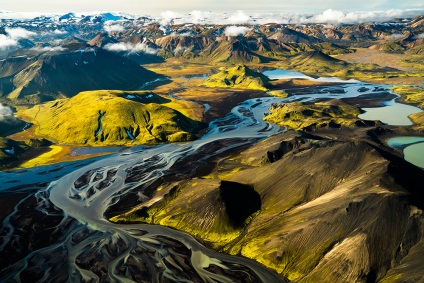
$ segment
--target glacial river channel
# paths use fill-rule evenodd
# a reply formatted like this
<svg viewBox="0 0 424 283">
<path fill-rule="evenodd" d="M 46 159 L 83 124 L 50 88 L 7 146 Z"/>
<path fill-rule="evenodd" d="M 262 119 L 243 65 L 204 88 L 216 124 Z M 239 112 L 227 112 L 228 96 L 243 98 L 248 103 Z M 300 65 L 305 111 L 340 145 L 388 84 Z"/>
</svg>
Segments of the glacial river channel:
<svg viewBox="0 0 424 283">
<path fill-rule="evenodd" d="M 322 88 L 319 93 L 304 93 L 283 99 L 268 97 L 248 100 L 235 107 L 226 117 L 218 119 L 210 123 L 208 132 L 198 140 L 186 143 L 161 145 L 147 148 L 140 147 L 132 148 L 107 156 L 87 160 L 23 170 L 14 170 L 0 173 L 0 191 L 28 191 L 28 198 L 34 198 L 34 213 L 57 219 L 49 229 L 50 239 L 40 244 L 34 244 L 28 252 L 7 266 L 0 266 L 0 282 L 21 282 L 27 274 L 38 273 L 38 282 L 59 282 L 64 279 L 70 282 L 140 282 L 144 278 L 145 282 L 285 282 L 278 274 L 249 259 L 216 252 L 206 247 L 190 235 L 169 228 L 156 225 L 138 224 L 127 225 L 110 223 L 103 215 L 109 207 L 137 189 L 137 194 L 142 194 L 141 188 L 153 183 L 166 175 L 178 160 L 191 155 L 212 143 L 222 140 L 231 141 L 231 147 L 258 141 L 285 130 L 261 120 L 272 104 L 291 101 L 309 101 L 325 98 L 343 98 L 389 91 L 385 87 L 353 81 L 338 81 L 341 85 Z M 28 245 L 31 241 L 22 235 L 19 227 L 14 226 L 16 221 L 24 212 L 22 205 L 17 205 L 14 210 L 3 222 L 1 229 L 0 252 Z M 137 181 L 128 181 L 127 177 L 132 172 L 138 172 Z M 77 182 L 84 175 L 88 176 L 86 183 L 81 185 Z M 398 114 L 401 120 L 405 118 L 406 113 Z M 31 223 L 35 229 L 39 223 Z M 334 87 L 342 91 L 331 91 Z M 416 107 L 416 113 L 422 111 Z M 34 221 L 43 221 L 42 217 Z M 391 105 L 398 103 L 392 100 Z"/>
</svg>

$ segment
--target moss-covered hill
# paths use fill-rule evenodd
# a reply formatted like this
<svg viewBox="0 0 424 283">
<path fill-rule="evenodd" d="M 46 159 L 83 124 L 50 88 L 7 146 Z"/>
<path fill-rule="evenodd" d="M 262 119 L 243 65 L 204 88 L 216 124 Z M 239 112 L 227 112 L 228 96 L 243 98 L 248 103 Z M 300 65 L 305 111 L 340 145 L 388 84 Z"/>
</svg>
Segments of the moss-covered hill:
<svg viewBox="0 0 424 283">
<path fill-rule="evenodd" d="M 188 107 L 184 103 L 162 97 L 146 91 L 115 91 L 104 90 L 100 91 L 89 91 L 80 93 L 72 98 L 51 102 L 22 111 L 21 115 L 31 120 L 36 127 L 35 134 L 52 139 L 61 144 L 96 145 L 150 144 L 160 142 L 172 142 L 189 140 L 193 138 L 193 134 L 202 124 L 187 117 L 175 109 L 179 109 L 183 112 L 183 107 Z"/>
<path fill-rule="evenodd" d="M 301 71 L 308 74 L 321 74 L 330 74 L 336 72 L 341 72 L 349 70 L 349 64 L 343 61 L 337 59 L 325 54 L 320 51 L 313 51 L 309 52 L 304 52 L 289 58 L 287 66 L 284 68 L 291 69 Z"/>
<path fill-rule="evenodd" d="M 313 104 L 309 103 L 295 102 L 283 104 L 274 104 L 269 110 L 269 114 L 263 119 L 265 120 L 279 125 L 288 127 L 296 130 L 300 130 L 310 128 L 319 128 L 326 127 L 339 128 L 342 126 L 364 125 L 366 123 L 370 123 L 374 124 L 374 122 L 362 120 L 356 117 L 361 113 L 360 108 L 348 105 L 336 100 L 331 101 L 314 103 Z"/>
<path fill-rule="evenodd" d="M 260 90 L 265 90 L 268 83 L 268 78 L 260 73 L 256 72 L 252 70 L 246 66 L 242 65 L 237 66 L 232 68 L 221 68 L 217 74 L 212 75 L 205 80 L 203 85 L 209 87 L 235 88 L 253 89 Z"/>
</svg>

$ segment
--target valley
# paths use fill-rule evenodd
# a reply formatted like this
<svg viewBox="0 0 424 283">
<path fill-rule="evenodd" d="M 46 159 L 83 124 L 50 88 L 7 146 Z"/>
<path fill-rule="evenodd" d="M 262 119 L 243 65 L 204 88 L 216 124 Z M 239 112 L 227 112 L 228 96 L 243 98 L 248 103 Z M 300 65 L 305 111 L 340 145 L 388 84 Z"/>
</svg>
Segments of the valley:
<svg viewBox="0 0 424 283">
<path fill-rule="evenodd" d="M 263 24 L 181 23 L 179 18 L 166 24 L 149 17 L 134 17 L 106 13 L 87 17 L 71 13 L 26 20 L 0 20 L 0 35 L 10 37 L 14 29 L 26 29 L 30 35 L 18 44 L 0 50 L 0 220 L 0 282 L 385 282 L 419 282 L 423 280 L 424 206 L 423 178 L 424 102 L 423 16 L 381 22 L 329 25 L 324 23 L 292 24 L 267 23 Z"/>
</svg>

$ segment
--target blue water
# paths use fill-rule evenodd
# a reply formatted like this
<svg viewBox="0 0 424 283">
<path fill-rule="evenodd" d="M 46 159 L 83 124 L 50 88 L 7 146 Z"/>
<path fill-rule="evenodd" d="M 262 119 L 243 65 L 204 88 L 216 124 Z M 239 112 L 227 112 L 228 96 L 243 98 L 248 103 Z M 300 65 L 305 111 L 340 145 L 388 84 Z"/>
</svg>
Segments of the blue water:
<svg viewBox="0 0 424 283">
<path fill-rule="evenodd" d="M 389 146 L 393 148 L 402 147 L 402 146 L 411 144 L 415 143 L 424 142 L 424 137 L 420 137 L 404 136 L 400 136 L 402 137 L 397 137 L 388 139 L 386 142 L 388 145 Z"/>
<path fill-rule="evenodd" d="M 424 168 L 424 141 L 423 143 L 419 143 L 408 146 L 404 149 L 404 156 L 405 160 L 419 167 Z"/>
<path fill-rule="evenodd" d="M 407 117 L 414 113 L 424 112 L 419 108 L 414 106 L 398 103 L 397 104 L 396 99 L 391 99 L 393 100 L 383 102 L 383 107 L 365 108 L 361 108 L 366 112 L 357 117 L 364 120 L 378 120 L 387 125 L 402 126 L 406 126 L 413 125 L 412 121 Z M 359 81 L 351 79 L 346 81 L 335 77 L 327 77 L 313 78 L 302 73 L 288 70 L 277 69 L 275 70 L 266 71 L 262 73 L 272 79 L 301 79 L 310 80 L 318 82 L 349 83 L 359 83 Z M 344 97 L 350 97 L 359 96 L 358 91 L 354 94 L 345 94 Z M 391 91 L 386 89 L 384 85 L 374 85 L 382 89 L 382 91 Z M 361 93 L 364 94 L 369 94 L 373 92 L 371 91 Z M 326 96 L 322 95 L 320 96 L 324 97 Z"/>
<path fill-rule="evenodd" d="M 263 74 L 271 79 L 305 79 L 314 81 L 319 82 L 329 82 L 350 83 L 357 83 L 358 81 L 353 79 L 347 80 L 343 80 L 339 78 L 335 77 L 324 77 L 314 78 L 306 75 L 300 72 L 296 72 L 288 70 L 276 69 L 274 70 L 264 71 Z"/>
<path fill-rule="evenodd" d="M 395 148 L 406 146 L 403 151 L 405 160 L 419 167 L 424 168 L 424 137 L 401 136 L 402 137 L 397 137 L 389 139 L 386 142 L 390 147 Z"/>
<path fill-rule="evenodd" d="M 394 100 L 387 101 L 383 103 L 384 107 L 362 108 L 366 112 L 357 116 L 360 118 L 366 120 L 379 120 L 384 123 L 389 125 L 402 126 L 406 126 L 413 125 L 412 121 L 407 117 L 410 115 L 415 113 L 424 112 L 419 108 L 414 106 L 398 103 Z"/>
</svg>

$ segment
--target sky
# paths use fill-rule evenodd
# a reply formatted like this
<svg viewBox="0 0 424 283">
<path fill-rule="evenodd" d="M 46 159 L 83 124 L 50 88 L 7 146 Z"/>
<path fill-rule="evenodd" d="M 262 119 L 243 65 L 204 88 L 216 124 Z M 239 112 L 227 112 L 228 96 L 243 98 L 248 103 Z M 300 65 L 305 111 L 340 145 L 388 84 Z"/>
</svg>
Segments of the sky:
<svg viewBox="0 0 424 283">
<path fill-rule="evenodd" d="M 182 1 L 172 0 L 0 0 L 0 11 L 56 13 L 75 12 L 112 11 L 120 11 L 132 14 L 147 15 L 158 15 L 162 12 L 167 11 L 173 11 L 181 13 L 188 13 L 194 10 L 220 12 L 227 12 L 231 13 L 239 10 L 248 11 L 272 11 L 300 13 L 315 13 L 324 11 L 328 9 L 335 9 L 346 12 L 353 11 L 371 11 L 395 9 L 424 9 L 424 0 L 350 0 L 346 1 L 340 0 L 186 0 Z"/>
</svg>

